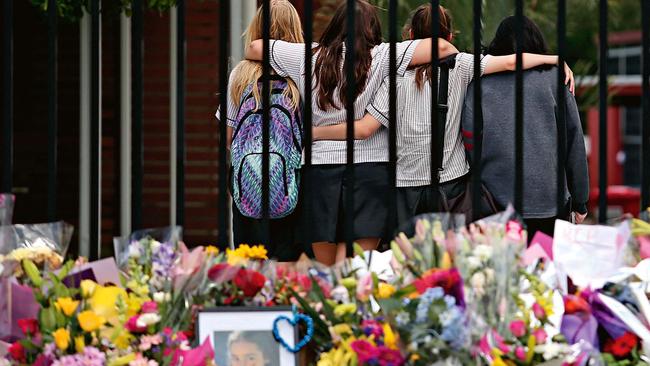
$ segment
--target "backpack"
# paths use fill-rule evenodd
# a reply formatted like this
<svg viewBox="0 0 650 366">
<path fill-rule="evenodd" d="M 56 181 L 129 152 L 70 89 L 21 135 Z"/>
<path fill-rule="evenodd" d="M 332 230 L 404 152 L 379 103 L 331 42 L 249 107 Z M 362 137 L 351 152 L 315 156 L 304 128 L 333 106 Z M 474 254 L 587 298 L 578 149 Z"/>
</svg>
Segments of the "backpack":
<svg viewBox="0 0 650 366">
<path fill-rule="evenodd" d="M 270 114 L 270 137 L 269 218 L 276 219 L 285 217 L 294 212 L 298 199 L 302 150 L 302 130 L 298 105 L 292 113 L 291 100 L 283 94 L 288 87 L 287 80 L 276 75 L 271 75 Z M 243 216 L 255 219 L 263 218 L 262 205 L 263 124 L 262 120 L 263 108 L 256 109 L 256 102 L 252 92 L 252 83 L 244 90 L 236 118 L 237 124 L 232 138 L 231 151 L 231 167 L 232 171 L 231 190 L 235 204 Z M 263 85 L 260 79 L 258 86 L 261 91 Z"/>
</svg>

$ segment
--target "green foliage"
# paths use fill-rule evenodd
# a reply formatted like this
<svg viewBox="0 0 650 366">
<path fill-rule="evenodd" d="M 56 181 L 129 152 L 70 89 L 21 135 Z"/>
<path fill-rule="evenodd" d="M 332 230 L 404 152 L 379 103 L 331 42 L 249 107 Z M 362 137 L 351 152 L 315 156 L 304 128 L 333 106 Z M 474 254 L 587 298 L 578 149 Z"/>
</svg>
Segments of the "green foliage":
<svg viewBox="0 0 650 366">
<path fill-rule="evenodd" d="M 73 22 L 80 20 L 84 13 L 89 11 L 89 0 L 56 0 L 57 12 L 59 16 L 66 21 Z M 115 13 L 119 14 L 123 12 L 130 16 L 132 11 L 132 0 L 104 0 L 102 3 L 102 9 L 101 10 L 104 14 L 109 13 Z M 167 11 L 176 5 L 177 0 L 144 0 L 145 5 L 148 9 L 161 12 Z M 49 0 L 31 0 L 31 3 L 43 11 L 47 13 Z"/>
</svg>

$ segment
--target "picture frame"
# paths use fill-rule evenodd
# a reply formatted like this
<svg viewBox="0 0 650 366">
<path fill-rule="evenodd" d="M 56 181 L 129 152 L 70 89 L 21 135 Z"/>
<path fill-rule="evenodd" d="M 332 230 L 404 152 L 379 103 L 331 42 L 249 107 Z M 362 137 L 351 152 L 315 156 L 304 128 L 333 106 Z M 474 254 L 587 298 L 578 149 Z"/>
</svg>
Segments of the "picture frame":
<svg viewBox="0 0 650 366">
<path fill-rule="evenodd" d="M 299 361 L 298 355 L 287 350 L 274 338 L 273 329 L 275 320 L 281 316 L 293 318 L 292 308 L 288 306 L 280 306 L 276 307 L 221 307 L 207 308 L 199 312 L 197 320 L 197 330 L 198 338 L 201 343 L 209 337 L 215 353 L 215 365 L 220 366 L 239 366 L 243 365 L 276 366 L 297 366 Z M 298 339 L 298 331 L 292 324 L 287 321 L 278 322 L 278 334 L 290 347 L 294 347 Z"/>
</svg>

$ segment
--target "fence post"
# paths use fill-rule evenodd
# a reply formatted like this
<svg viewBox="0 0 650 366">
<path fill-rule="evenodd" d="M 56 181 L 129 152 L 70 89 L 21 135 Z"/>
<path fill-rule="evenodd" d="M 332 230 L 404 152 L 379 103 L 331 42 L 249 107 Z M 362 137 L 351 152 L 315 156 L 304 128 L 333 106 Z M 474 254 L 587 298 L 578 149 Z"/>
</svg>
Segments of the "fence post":
<svg viewBox="0 0 650 366">
<path fill-rule="evenodd" d="M 305 59 L 305 79 L 303 107 L 304 153 L 304 165 L 302 170 L 303 178 L 303 183 L 302 187 L 303 193 L 302 197 L 310 197 L 313 193 L 311 176 L 312 158 L 312 145 L 313 141 L 312 130 L 312 56 L 313 30 L 313 0 L 304 0 L 304 23 Z M 310 199 L 302 199 L 303 208 L 304 238 L 309 238 L 312 228 L 311 221 L 312 209 Z"/>
<path fill-rule="evenodd" d="M 132 18 L 131 22 L 132 36 L 132 68 L 133 72 L 132 87 L 132 158 L 132 230 L 137 230 L 142 229 L 143 186 L 144 149 L 143 126 L 143 51 L 144 46 L 143 37 L 143 0 L 133 0 L 132 7 Z"/>
<path fill-rule="evenodd" d="M 90 169 L 88 173 L 90 177 L 90 243 L 89 260 L 96 260 L 100 258 L 101 252 L 101 171 L 101 136 L 102 132 L 100 88 L 101 86 L 101 70 L 100 66 L 101 58 L 101 51 L 100 34 L 101 30 L 100 5 L 100 0 L 90 0 L 90 7 L 91 24 L 90 47 Z"/>
<path fill-rule="evenodd" d="M 564 83 L 565 76 L 564 69 L 564 62 L 566 31 L 566 0 L 558 0 L 557 29 L 558 60 L 557 79 L 557 110 L 556 112 L 557 130 L 557 208 L 558 216 L 565 211 L 566 199 L 564 193 L 565 182 L 566 152 L 566 143 L 567 138 L 566 131 L 566 87 Z M 571 207 L 568 208 L 570 213 Z"/>
<path fill-rule="evenodd" d="M 430 107 L 431 119 L 430 144 L 431 150 L 430 175 L 430 182 L 433 193 L 433 207 L 439 207 L 439 196 L 438 192 L 440 171 L 442 158 L 439 153 L 436 136 L 439 133 L 440 123 L 444 125 L 446 121 L 438 121 L 439 112 L 438 99 L 438 69 L 439 63 L 438 42 L 440 26 L 439 0 L 431 0 L 432 27 L 431 32 L 431 78 L 430 82 L 431 92 L 431 109 Z"/>
<path fill-rule="evenodd" d="M 219 143 L 219 194 L 219 225 L 218 232 L 219 238 L 218 242 L 221 249 L 228 248 L 229 239 L 229 211 L 228 198 L 229 198 L 227 185 L 228 177 L 228 155 L 227 136 L 228 98 L 228 81 L 230 22 L 230 0 L 221 0 L 221 5 L 219 11 L 219 21 L 222 27 L 219 27 L 220 36 L 219 51 L 220 104 Z"/>
<path fill-rule="evenodd" d="M 642 6 L 642 60 L 643 64 L 642 79 L 642 88 L 643 92 L 642 99 L 643 106 L 642 125 L 642 150 L 641 159 L 642 165 L 641 170 L 642 174 L 641 185 L 641 192 L 642 196 L 641 203 L 641 212 L 650 206 L 650 1 L 645 0 L 641 0 Z"/>
<path fill-rule="evenodd" d="M 3 116 L 2 147 L 2 185 L 0 191 L 10 193 L 12 192 L 13 184 L 13 0 L 4 0 L 3 5 L 3 61 L 4 65 L 3 72 L 3 102 L 2 100 Z"/>
<path fill-rule="evenodd" d="M 481 180 L 482 164 L 482 150 L 483 128 L 482 101 L 481 79 L 482 27 L 482 0 L 473 0 L 473 7 L 474 16 L 473 29 L 474 51 L 474 72 L 473 81 L 474 85 L 473 122 L 473 135 L 472 176 L 472 194 L 473 220 L 480 219 L 481 196 L 482 178 Z"/>
<path fill-rule="evenodd" d="M 608 5 L 607 0 L 600 0 L 599 7 L 599 142 L 599 155 L 598 159 L 599 163 L 599 210 L 598 219 L 599 223 L 606 223 L 607 217 L 607 189 L 608 185 L 607 164 L 607 100 L 608 97 L 607 68 L 608 41 L 607 36 L 607 18 Z"/>
<path fill-rule="evenodd" d="M 270 237 L 270 146 L 270 71 L 270 39 L 271 11 L 270 0 L 263 0 L 263 53 L 262 76 L 263 125 L 262 142 L 263 146 L 262 149 L 263 153 L 262 160 L 262 191 L 263 239 L 264 244 L 268 244 Z"/>
<path fill-rule="evenodd" d="M 524 126 L 523 121 L 524 114 L 523 107 L 523 39 L 524 25 L 523 0 L 516 0 L 516 63 L 515 86 L 515 162 L 514 205 L 517 212 L 522 215 L 524 214 L 523 203 L 524 158 L 523 147 L 523 141 L 524 135 L 523 130 Z"/>
<path fill-rule="evenodd" d="M 177 68 L 176 115 L 176 193 L 176 224 L 182 226 L 185 224 L 185 127 L 185 74 L 186 52 L 185 21 L 186 5 L 185 0 L 177 0 L 177 53 L 176 64 Z"/>
<path fill-rule="evenodd" d="M 345 61 L 345 78 L 347 86 L 347 90 L 341 91 L 346 93 L 346 140 L 346 150 L 347 156 L 345 173 L 347 186 L 352 188 L 347 190 L 346 204 L 345 231 L 345 238 L 347 249 L 352 248 L 354 240 L 354 223 L 355 219 L 354 210 L 354 190 L 352 189 L 355 185 L 354 147 L 355 113 L 354 109 L 356 82 L 354 70 L 355 58 L 355 30 L 356 0 L 347 0 L 346 28 L 347 26 Z"/>
<path fill-rule="evenodd" d="M 389 0 L 389 33 L 390 51 L 389 55 L 390 59 L 389 68 L 389 176 L 391 192 L 389 199 L 389 222 L 391 225 L 397 223 L 397 169 L 396 165 L 397 161 L 397 77 L 397 51 L 396 47 L 397 37 L 397 27 L 398 9 L 396 0 Z"/>
<path fill-rule="evenodd" d="M 57 9 L 57 5 L 55 0 L 48 0 L 48 153 L 47 204 L 48 220 L 52 221 L 56 221 L 57 203 L 57 133 L 58 129 L 57 124 L 57 54 L 57 42 L 58 30 L 57 22 L 58 18 Z"/>
</svg>

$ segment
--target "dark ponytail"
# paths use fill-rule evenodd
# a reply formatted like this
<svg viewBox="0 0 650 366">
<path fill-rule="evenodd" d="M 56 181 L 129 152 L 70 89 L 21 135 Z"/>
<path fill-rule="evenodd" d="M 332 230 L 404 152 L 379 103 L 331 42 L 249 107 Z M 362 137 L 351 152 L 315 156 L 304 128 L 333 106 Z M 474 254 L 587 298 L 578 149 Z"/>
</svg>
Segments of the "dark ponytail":
<svg viewBox="0 0 650 366">
<path fill-rule="evenodd" d="M 420 5 L 414 12 L 409 23 L 405 30 L 405 34 L 410 31 L 412 39 L 422 39 L 431 37 L 432 24 L 433 18 L 430 4 Z M 452 20 L 448 10 L 439 5 L 439 16 L 440 22 L 439 37 L 450 41 L 453 34 Z M 431 80 L 432 74 L 432 69 L 430 64 L 425 65 L 420 65 L 415 68 L 416 72 L 415 82 L 419 90 L 423 87 L 425 80 Z"/>
<path fill-rule="evenodd" d="M 317 106 L 324 111 L 331 108 L 340 109 L 339 104 L 334 99 L 334 93 L 337 87 L 340 87 L 339 99 L 340 105 L 346 106 L 346 93 L 347 81 L 341 69 L 341 61 L 343 46 L 346 40 L 347 31 L 346 18 L 346 5 L 344 1 L 337 9 L 332 19 L 323 33 L 319 41 L 319 45 L 316 50 L 318 54 L 315 66 L 316 84 L 318 95 Z M 355 99 L 365 88 L 372 61 L 371 49 L 382 42 L 381 27 L 376 8 L 364 0 L 356 0 L 355 33 L 355 62 L 354 69 L 356 90 L 355 91 Z"/>
</svg>

